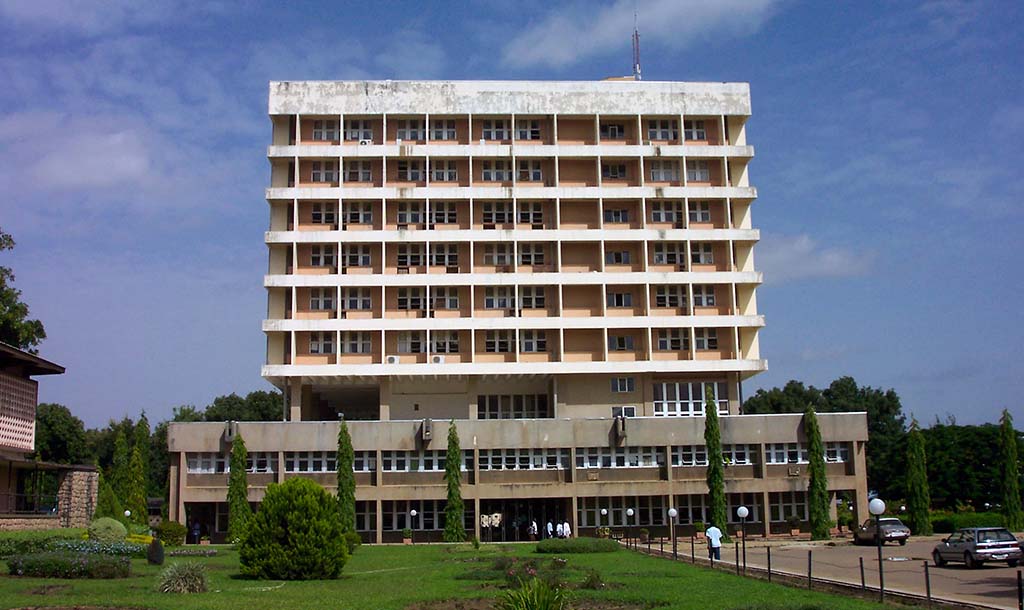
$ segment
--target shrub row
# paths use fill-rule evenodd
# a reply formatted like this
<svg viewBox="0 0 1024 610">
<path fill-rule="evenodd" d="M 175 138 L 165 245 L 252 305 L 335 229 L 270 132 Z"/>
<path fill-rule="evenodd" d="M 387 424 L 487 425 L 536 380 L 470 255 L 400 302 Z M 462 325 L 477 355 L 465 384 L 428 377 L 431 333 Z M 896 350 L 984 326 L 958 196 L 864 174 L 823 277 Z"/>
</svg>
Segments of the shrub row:
<svg viewBox="0 0 1024 610">
<path fill-rule="evenodd" d="M 187 531 L 187 527 L 175 521 L 165 520 L 154 528 L 157 538 L 166 546 L 179 546 L 184 544 Z"/>
<path fill-rule="evenodd" d="M 215 549 L 202 549 L 187 548 L 183 549 L 178 549 L 169 551 L 165 554 L 170 557 L 212 557 L 217 555 L 219 552 Z"/>
<path fill-rule="evenodd" d="M 932 527 L 935 533 L 951 533 L 961 528 L 978 527 L 1002 527 L 1006 524 L 1002 514 L 993 512 L 965 512 L 961 513 L 941 512 L 936 511 L 931 516 Z"/>
<path fill-rule="evenodd" d="M 75 578 L 88 578 L 99 579 L 122 578 L 130 576 L 130 561 L 129 557 L 98 554 L 88 554 L 54 551 L 13 557 L 8 559 L 9 572 L 13 576 L 21 576 L 70 579 Z"/>
<path fill-rule="evenodd" d="M 85 529 L 70 529 L 31 531 L 7 532 L 0 533 L 0 557 L 6 557 L 41 552 L 46 550 L 56 541 L 81 540 L 85 534 Z"/>
<path fill-rule="evenodd" d="M 620 544 L 610 539 L 580 537 L 576 538 L 560 539 L 554 538 L 544 540 L 538 543 L 536 550 L 540 553 L 552 553 L 556 554 L 567 553 L 596 553 L 613 552 L 620 549 Z"/>
<path fill-rule="evenodd" d="M 125 542 L 99 542 L 92 540 L 83 540 L 71 541 L 65 540 L 53 542 L 47 549 L 56 552 L 79 553 L 89 555 L 103 555 L 121 557 L 145 558 L 147 546 L 143 545 Z"/>
</svg>

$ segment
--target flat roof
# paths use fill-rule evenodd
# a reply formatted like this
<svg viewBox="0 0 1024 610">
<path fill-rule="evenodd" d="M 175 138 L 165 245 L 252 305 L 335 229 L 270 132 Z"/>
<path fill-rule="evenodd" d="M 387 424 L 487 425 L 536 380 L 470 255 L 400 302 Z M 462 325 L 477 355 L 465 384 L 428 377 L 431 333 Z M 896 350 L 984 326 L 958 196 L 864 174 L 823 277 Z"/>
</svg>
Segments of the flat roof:
<svg viewBox="0 0 1024 610">
<path fill-rule="evenodd" d="M 14 366 L 15 365 L 24 367 L 27 371 L 27 375 L 45 375 L 62 374 L 66 371 L 64 367 L 23 350 L 7 344 L 0 342 L 0 367 Z"/>
</svg>

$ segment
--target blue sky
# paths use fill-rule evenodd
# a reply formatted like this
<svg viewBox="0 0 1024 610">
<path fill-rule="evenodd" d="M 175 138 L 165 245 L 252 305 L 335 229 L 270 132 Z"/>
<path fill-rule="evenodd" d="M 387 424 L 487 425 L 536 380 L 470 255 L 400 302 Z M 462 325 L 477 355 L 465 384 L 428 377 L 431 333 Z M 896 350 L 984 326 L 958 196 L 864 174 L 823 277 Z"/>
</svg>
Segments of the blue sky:
<svg viewBox="0 0 1024 610">
<path fill-rule="evenodd" d="M 56 2 L 0 0 L 0 185 L 0 224 L 19 244 L 2 262 L 13 267 L 26 301 L 50 334 L 40 353 L 67 366 L 67 374 L 41 383 L 41 400 L 66 403 L 91 426 L 146 408 L 151 420 L 166 417 L 176 404 L 206 404 L 217 394 L 270 388 L 262 381 L 265 249 L 268 121 L 265 113 L 268 79 L 593 79 L 629 73 L 633 2 L 474 2 L 276 3 Z M 1024 135 L 1023 33 L 1021 3 L 639 0 L 643 69 L 647 80 L 750 81 L 754 111 L 747 134 L 756 151 L 750 178 L 760 191 L 753 218 L 763 235 L 754 260 L 766 274 L 758 305 L 768 320 L 760 344 L 771 370 L 744 385 L 746 394 L 796 378 L 820 386 L 843 374 L 863 384 L 897 389 L 907 410 L 925 422 L 951 414 L 964 423 L 993 421 L 1004 406 L 1021 413 L 1022 224 L 1021 140 Z"/>
</svg>

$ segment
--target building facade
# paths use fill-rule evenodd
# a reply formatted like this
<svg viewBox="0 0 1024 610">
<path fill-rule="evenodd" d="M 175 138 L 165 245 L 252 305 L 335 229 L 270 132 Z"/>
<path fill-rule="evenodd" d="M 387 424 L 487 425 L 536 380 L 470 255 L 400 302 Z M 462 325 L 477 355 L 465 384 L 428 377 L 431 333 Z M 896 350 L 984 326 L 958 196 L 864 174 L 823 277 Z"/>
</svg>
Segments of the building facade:
<svg viewBox="0 0 1024 610">
<path fill-rule="evenodd" d="M 171 517 L 219 533 L 226 529 L 227 450 L 234 433 L 243 434 L 250 452 L 251 499 L 258 503 L 268 482 L 306 475 L 333 487 L 337 420 L 347 419 L 356 446 L 358 528 L 368 540 L 390 540 L 408 526 L 431 538 L 443 529 L 445 436 L 452 420 L 462 441 L 468 528 L 485 537 L 522 537 L 526 520 L 565 519 L 584 532 L 597 526 L 662 528 L 670 505 L 678 508 L 680 526 L 705 520 L 703 421 L 706 392 L 722 417 L 730 505 L 751 507 L 753 523 L 783 526 L 791 515 L 806 518 L 806 449 L 799 416 L 741 416 L 742 382 L 767 367 L 759 352 L 756 290 L 761 281 L 752 256 L 759 235 L 750 218 L 756 193 L 747 176 L 754 149 L 745 140 L 751 100 L 747 84 L 614 81 L 585 82 L 272 82 L 269 211 L 265 378 L 285 393 L 283 423 L 171 424 Z M 867 421 L 862 414 L 821 415 L 830 461 L 830 488 L 859 506 L 865 503 L 864 447 Z M 479 515 L 502 513 L 499 531 L 479 531 Z"/>
</svg>

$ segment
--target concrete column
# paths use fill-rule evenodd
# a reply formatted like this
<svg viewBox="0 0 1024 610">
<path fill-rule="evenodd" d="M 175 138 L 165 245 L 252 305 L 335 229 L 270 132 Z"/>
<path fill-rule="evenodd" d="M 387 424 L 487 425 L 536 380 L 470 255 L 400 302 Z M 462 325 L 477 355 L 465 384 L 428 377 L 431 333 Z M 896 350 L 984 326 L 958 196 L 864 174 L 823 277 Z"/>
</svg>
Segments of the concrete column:
<svg viewBox="0 0 1024 610">
<path fill-rule="evenodd" d="M 185 505 L 182 493 L 187 485 L 187 461 L 185 452 L 178 452 L 178 488 L 179 492 L 176 503 L 178 512 L 177 515 L 177 521 L 183 525 L 187 525 L 185 522 L 186 515 L 185 510 Z"/>
<path fill-rule="evenodd" d="M 866 442 L 862 441 L 854 441 L 854 457 L 856 484 L 855 502 L 856 518 L 856 522 L 860 523 L 869 517 L 868 505 L 868 500 L 866 492 L 867 488 L 866 472 Z"/>
<path fill-rule="evenodd" d="M 289 397 L 289 421 L 302 421 L 302 388 L 300 380 L 296 379 L 287 379 L 287 390 Z"/>
<path fill-rule="evenodd" d="M 474 515 L 475 515 L 473 527 L 474 535 L 478 541 L 480 538 L 480 500 L 478 496 L 473 499 L 474 505 Z"/>
<path fill-rule="evenodd" d="M 378 498 L 376 501 L 376 524 L 375 528 L 376 532 L 376 542 L 380 544 L 383 540 L 382 536 L 383 528 L 383 522 L 382 501 Z"/>
<path fill-rule="evenodd" d="M 571 497 L 571 515 L 567 520 L 572 524 L 572 532 L 574 536 L 579 537 L 580 533 L 579 532 L 578 513 L 578 497 L 574 491 L 573 495 Z"/>
<path fill-rule="evenodd" d="M 762 518 L 764 529 L 764 536 L 766 539 L 770 532 L 770 518 L 769 491 L 762 491 Z"/>
</svg>

